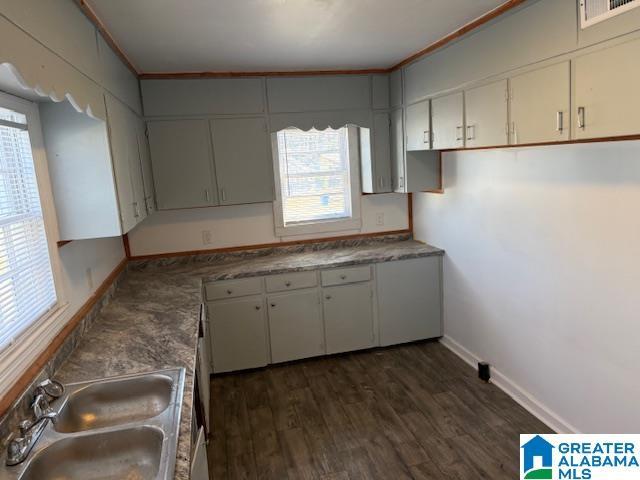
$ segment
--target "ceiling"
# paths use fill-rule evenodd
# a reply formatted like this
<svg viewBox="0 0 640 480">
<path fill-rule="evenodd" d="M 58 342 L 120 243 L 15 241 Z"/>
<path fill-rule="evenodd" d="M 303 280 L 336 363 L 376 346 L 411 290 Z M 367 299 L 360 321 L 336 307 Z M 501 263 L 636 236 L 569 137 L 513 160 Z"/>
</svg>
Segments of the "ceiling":
<svg viewBox="0 0 640 480">
<path fill-rule="evenodd" d="M 133 0 L 85 0 L 132 63 L 141 73 L 162 72 L 235 71 L 241 72 L 358 69 L 388 68 L 502 4 L 506 0 Z"/>
</svg>

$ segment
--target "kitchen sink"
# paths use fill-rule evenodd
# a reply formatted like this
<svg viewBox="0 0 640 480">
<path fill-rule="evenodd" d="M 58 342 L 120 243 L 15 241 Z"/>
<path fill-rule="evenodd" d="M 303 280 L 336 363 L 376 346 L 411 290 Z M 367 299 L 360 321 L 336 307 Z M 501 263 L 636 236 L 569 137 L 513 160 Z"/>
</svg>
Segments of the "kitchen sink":
<svg viewBox="0 0 640 480">
<path fill-rule="evenodd" d="M 80 387 L 68 393 L 67 398 L 60 409 L 54 428 L 59 432 L 65 433 L 78 432 L 138 421 L 157 416 L 169 406 L 171 400 L 173 381 L 171 377 L 163 374 L 151 374 L 139 377 L 132 377 L 99 382 Z"/>
<path fill-rule="evenodd" d="M 26 460 L 14 466 L 6 466 L 4 457 L 0 459 L 0 480 L 171 480 L 174 475 L 185 374 L 183 367 L 141 374 L 123 376 L 65 385 L 65 394 L 50 405 L 58 413 L 55 423 L 48 423 Z"/>
<path fill-rule="evenodd" d="M 160 462 L 164 435 L 161 429 L 154 427 L 137 427 L 67 438 L 54 442 L 36 453 L 20 478 L 24 480 L 102 480 L 111 479 L 134 480 L 153 480 L 157 478 Z"/>
</svg>

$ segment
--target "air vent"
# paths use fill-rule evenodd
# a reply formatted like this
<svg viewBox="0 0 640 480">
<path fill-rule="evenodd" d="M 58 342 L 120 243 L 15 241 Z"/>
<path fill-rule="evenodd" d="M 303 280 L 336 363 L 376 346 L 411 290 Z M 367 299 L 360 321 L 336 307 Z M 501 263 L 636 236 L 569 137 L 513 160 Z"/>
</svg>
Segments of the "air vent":
<svg viewBox="0 0 640 480">
<path fill-rule="evenodd" d="M 581 28 L 585 28 L 610 18 L 614 16 L 640 6 L 640 0 L 579 0 L 581 15 Z"/>
</svg>

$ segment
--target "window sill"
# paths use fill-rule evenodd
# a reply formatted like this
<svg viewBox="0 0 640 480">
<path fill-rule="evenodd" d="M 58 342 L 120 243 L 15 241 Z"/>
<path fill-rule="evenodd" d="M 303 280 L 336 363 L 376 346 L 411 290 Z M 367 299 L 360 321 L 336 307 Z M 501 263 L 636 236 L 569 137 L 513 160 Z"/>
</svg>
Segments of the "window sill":
<svg viewBox="0 0 640 480">
<path fill-rule="evenodd" d="M 4 396 L 14 384 L 34 363 L 64 326 L 69 306 L 68 302 L 58 306 L 47 315 L 35 322 L 35 324 L 18 337 L 16 341 L 0 353 L 0 399 Z"/>
<path fill-rule="evenodd" d="M 332 221 L 321 221 L 309 223 L 305 223 L 288 226 L 276 225 L 275 230 L 276 236 L 282 237 L 300 235 L 306 235 L 310 234 L 336 232 L 357 230 L 361 229 L 362 223 L 360 218 L 351 218 Z"/>
</svg>

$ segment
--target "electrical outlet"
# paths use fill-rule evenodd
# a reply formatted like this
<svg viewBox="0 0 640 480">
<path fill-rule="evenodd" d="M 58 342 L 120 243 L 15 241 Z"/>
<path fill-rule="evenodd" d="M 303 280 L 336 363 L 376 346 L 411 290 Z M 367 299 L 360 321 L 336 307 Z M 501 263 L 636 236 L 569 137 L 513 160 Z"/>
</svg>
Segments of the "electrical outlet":
<svg viewBox="0 0 640 480">
<path fill-rule="evenodd" d="M 202 233 L 202 241 L 203 245 L 211 245 L 212 243 L 212 234 L 210 230 L 203 230 Z"/>
<path fill-rule="evenodd" d="M 87 284 L 89 288 L 90 291 L 93 291 L 94 287 L 94 285 L 92 273 L 92 269 L 90 267 L 86 269 L 86 276 Z"/>
<path fill-rule="evenodd" d="M 384 213 L 380 212 L 376 214 L 376 225 L 380 226 L 384 226 Z"/>
</svg>

